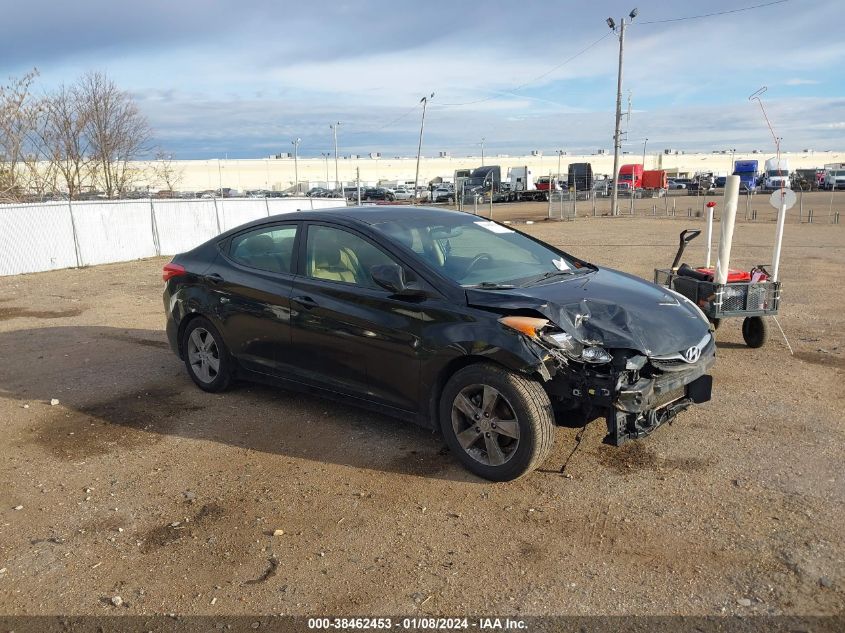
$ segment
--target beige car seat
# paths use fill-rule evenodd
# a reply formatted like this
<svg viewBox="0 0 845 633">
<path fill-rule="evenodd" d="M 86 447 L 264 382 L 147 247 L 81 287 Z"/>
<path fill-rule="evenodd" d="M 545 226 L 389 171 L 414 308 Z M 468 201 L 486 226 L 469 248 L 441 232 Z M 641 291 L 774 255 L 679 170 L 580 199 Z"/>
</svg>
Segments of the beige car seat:
<svg viewBox="0 0 845 633">
<path fill-rule="evenodd" d="M 309 275 L 314 278 L 360 284 L 362 283 L 360 268 L 357 256 L 350 248 L 341 246 L 333 232 L 323 231 L 318 231 L 315 236 L 312 251 L 309 255 L 308 268 Z"/>
</svg>

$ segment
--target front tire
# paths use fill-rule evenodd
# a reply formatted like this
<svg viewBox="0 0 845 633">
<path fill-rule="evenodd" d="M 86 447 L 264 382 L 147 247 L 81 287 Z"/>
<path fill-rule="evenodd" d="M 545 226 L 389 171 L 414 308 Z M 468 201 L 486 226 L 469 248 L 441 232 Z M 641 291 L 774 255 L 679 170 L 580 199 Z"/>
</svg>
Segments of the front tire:
<svg viewBox="0 0 845 633">
<path fill-rule="evenodd" d="M 548 395 L 538 382 L 489 363 L 470 365 L 456 372 L 447 383 L 441 395 L 439 413 L 441 429 L 445 440 L 450 449 L 468 470 L 483 478 L 494 481 L 508 481 L 516 479 L 537 468 L 547 458 L 554 441 L 554 414 Z"/>
<path fill-rule="evenodd" d="M 232 361 L 221 335 L 211 322 L 203 317 L 197 317 L 188 324 L 183 334 L 182 346 L 185 364 L 189 375 L 199 388 L 209 392 L 222 392 L 230 386 L 232 379 Z"/>
</svg>

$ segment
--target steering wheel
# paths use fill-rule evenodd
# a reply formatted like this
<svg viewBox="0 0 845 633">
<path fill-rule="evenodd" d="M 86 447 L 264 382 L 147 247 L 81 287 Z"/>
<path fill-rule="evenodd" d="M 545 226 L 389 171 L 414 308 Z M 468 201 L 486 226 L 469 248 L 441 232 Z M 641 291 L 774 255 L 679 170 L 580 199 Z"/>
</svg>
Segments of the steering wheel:
<svg viewBox="0 0 845 633">
<path fill-rule="evenodd" d="M 493 257 L 489 253 L 483 252 L 475 256 L 467 265 L 462 273 L 461 277 L 464 277 L 469 274 L 476 265 L 480 262 L 485 260 L 488 261 L 493 261 Z"/>
</svg>

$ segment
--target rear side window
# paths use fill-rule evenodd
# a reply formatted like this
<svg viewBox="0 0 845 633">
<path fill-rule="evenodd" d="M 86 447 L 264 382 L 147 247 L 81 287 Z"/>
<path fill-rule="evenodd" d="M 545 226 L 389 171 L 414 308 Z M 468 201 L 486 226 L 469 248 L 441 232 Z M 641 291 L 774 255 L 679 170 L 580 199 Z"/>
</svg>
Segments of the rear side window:
<svg viewBox="0 0 845 633">
<path fill-rule="evenodd" d="M 253 231 L 241 234 L 232 239 L 229 252 L 231 259 L 240 264 L 265 271 L 276 273 L 292 273 L 292 266 L 294 243 L 297 229 L 297 225 L 286 225 L 260 228 Z"/>
</svg>

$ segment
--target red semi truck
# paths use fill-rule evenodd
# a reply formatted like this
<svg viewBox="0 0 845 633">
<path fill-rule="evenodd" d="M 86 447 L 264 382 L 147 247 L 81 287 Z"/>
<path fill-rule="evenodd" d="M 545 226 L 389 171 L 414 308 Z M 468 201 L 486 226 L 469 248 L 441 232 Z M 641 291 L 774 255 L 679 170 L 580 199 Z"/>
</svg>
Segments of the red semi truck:
<svg viewBox="0 0 845 633">
<path fill-rule="evenodd" d="M 647 170 L 642 172 L 642 188 L 646 190 L 658 191 L 660 190 L 668 190 L 668 176 L 666 170 Z"/>
<path fill-rule="evenodd" d="M 635 191 L 638 189 L 642 189 L 643 168 L 643 164 L 628 164 L 620 166 L 618 181 L 619 179 L 620 189 L 631 190 Z"/>
</svg>

